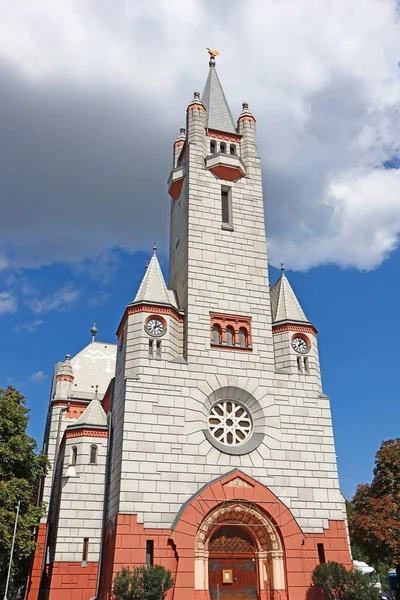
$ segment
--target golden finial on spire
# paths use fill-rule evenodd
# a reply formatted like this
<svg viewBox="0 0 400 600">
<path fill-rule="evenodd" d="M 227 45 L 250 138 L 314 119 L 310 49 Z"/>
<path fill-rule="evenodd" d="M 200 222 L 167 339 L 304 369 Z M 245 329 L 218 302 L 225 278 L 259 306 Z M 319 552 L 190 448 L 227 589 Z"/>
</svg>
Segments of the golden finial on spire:
<svg viewBox="0 0 400 600">
<path fill-rule="evenodd" d="M 209 54 L 211 59 L 215 59 L 215 57 L 219 55 L 219 52 L 217 50 L 213 50 L 209 48 L 206 48 Z"/>
</svg>

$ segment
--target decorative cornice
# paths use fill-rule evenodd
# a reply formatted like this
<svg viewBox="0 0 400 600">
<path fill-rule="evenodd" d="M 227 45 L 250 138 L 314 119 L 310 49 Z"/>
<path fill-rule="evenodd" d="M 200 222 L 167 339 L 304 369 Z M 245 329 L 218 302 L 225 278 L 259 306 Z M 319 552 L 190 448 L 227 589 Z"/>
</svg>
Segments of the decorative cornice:
<svg viewBox="0 0 400 600">
<path fill-rule="evenodd" d="M 225 133 L 212 129 L 207 129 L 207 135 L 209 138 L 218 139 L 225 141 L 229 141 L 233 142 L 240 143 L 241 140 L 243 136 L 240 134 Z"/>
<path fill-rule="evenodd" d="M 126 309 L 123 317 L 117 331 L 117 336 L 119 336 L 121 329 L 124 325 L 129 315 L 141 313 L 145 313 L 165 315 L 172 317 L 175 320 L 181 324 L 184 320 L 184 315 L 171 306 L 146 303 L 139 303 L 136 305 L 129 305 Z"/>
<path fill-rule="evenodd" d="M 98 429 L 87 427 L 83 427 L 75 429 L 67 429 L 65 433 L 66 438 L 73 438 L 85 436 L 89 437 L 93 437 L 108 438 L 108 430 L 104 429 Z"/>
<path fill-rule="evenodd" d="M 316 328 L 311 324 L 290 322 L 272 323 L 272 330 L 273 334 L 283 333 L 281 332 L 296 331 L 302 333 L 310 333 L 316 337 L 318 332 Z"/>
</svg>

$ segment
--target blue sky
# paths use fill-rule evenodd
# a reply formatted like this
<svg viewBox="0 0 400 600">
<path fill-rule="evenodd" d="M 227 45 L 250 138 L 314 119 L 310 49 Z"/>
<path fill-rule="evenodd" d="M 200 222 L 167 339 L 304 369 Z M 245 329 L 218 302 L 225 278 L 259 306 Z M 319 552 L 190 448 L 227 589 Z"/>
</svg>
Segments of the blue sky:
<svg viewBox="0 0 400 600">
<path fill-rule="evenodd" d="M 317 268 L 305 273 L 287 271 L 287 275 L 308 317 L 318 328 L 324 392 L 330 396 L 342 489 L 347 497 L 353 493 L 356 485 L 371 479 L 374 455 L 382 440 L 398 436 L 398 392 L 396 381 L 400 327 L 398 310 L 400 254 L 398 250 L 377 269 L 369 273 L 335 267 Z M 117 251 L 114 266 L 109 269 L 104 283 L 101 269 L 95 267 L 90 275 L 85 271 L 76 274 L 68 267 L 54 266 L 17 274 L 14 284 L 16 289 L 25 288 L 19 294 L 20 307 L 15 313 L 4 315 L 1 321 L 2 338 L 8 340 L 2 363 L 2 383 L 11 383 L 27 395 L 32 412 L 29 432 L 41 442 L 48 402 L 53 364 L 67 353 L 74 354 L 90 341 L 90 328 L 95 317 L 99 328 L 98 341 L 115 342 L 115 332 L 126 305 L 134 296 L 144 271 L 146 261 L 151 255 L 152 242 L 149 237 L 149 252 L 127 253 Z M 54 290 L 64 290 L 67 282 L 69 292 L 56 308 L 51 308 Z M 41 290 L 41 303 L 31 304 L 36 290 Z M 273 282 L 279 275 L 279 270 L 272 267 L 269 272 Z M 165 273 L 167 265 L 166 254 L 160 254 L 160 260 Z M 24 326 L 35 327 L 35 321 L 37 329 L 30 331 Z"/>
<path fill-rule="evenodd" d="M 245 100 L 256 118 L 263 173 L 271 279 L 276 280 L 282 260 L 305 312 L 319 330 L 324 390 L 331 398 L 342 487 L 348 496 L 359 482 L 371 479 L 374 456 L 382 440 L 396 436 L 396 389 L 398 329 L 400 210 L 400 68 L 400 25 L 397 0 L 339 0 L 330 3 L 319 0 L 230 0 L 228 12 L 224 3 L 211 0 L 94 1 L 0 0 L 0 131 L 0 334 L 3 345 L 0 386 L 11 382 L 27 394 L 32 413 L 30 432 L 41 440 L 53 365 L 67 353 L 76 354 L 90 339 L 91 321 L 98 319 L 99 339 L 111 342 L 125 306 L 133 298 L 155 239 L 165 272 L 167 264 L 169 203 L 165 185 L 171 167 L 172 145 L 185 121 L 185 110 L 195 90 L 203 90 L 208 68 L 207 45 L 218 47 L 217 70 L 235 119 Z"/>
</svg>

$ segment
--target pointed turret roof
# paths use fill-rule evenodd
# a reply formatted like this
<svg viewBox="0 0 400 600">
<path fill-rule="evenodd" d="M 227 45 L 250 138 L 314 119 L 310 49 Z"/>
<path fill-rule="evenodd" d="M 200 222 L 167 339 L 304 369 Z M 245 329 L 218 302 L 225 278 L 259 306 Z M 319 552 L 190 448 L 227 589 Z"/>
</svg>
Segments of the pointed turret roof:
<svg viewBox="0 0 400 600">
<path fill-rule="evenodd" d="M 154 253 L 151 259 L 137 293 L 134 299 L 133 303 L 144 302 L 149 302 L 159 304 L 168 304 L 178 308 L 173 290 L 168 290 L 163 276 L 156 252 L 156 246 L 154 246 Z"/>
<path fill-rule="evenodd" d="M 272 322 L 284 321 L 309 322 L 297 299 L 293 290 L 282 268 L 282 275 L 278 280 L 271 288 L 270 292 L 272 315 Z"/>
<path fill-rule="evenodd" d="M 107 427 L 107 417 L 101 404 L 97 396 L 97 390 L 95 396 L 91 401 L 82 414 L 72 425 L 68 426 L 68 428 L 73 428 L 85 426 L 98 427 Z"/>
<path fill-rule="evenodd" d="M 57 374 L 57 376 L 63 376 L 74 377 L 74 375 L 72 367 L 70 360 L 71 356 L 67 353 L 65 361 L 62 363 L 60 368 Z"/>
<path fill-rule="evenodd" d="M 206 110 L 206 124 L 208 128 L 229 133 L 237 133 L 234 121 L 227 101 L 219 79 L 215 67 L 215 60 L 211 59 L 209 62 L 210 69 L 202 95 L 202 102 Z"/>
</svg>

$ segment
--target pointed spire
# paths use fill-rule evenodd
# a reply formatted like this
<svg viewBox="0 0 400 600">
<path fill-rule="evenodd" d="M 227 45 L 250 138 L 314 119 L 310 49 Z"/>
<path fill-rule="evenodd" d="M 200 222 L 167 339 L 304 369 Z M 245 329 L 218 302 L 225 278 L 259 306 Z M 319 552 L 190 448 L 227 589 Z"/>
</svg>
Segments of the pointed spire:
<svg viewBox="0 0 400 600">
<path fill-rule="evenodd" d="M 74 378 L 73 370 L 70 361 L 71 356 L 67 353 L 65 360 L 61 366 L 60 369 L 57 374 L 57 379 L 63 378 L 65 377 L 70 378 Z"/>
<path fill-rule="evenodd" d="M 309 322 L 297 299 L 293 290 L 284 272 L 284 267 L 282 262 L 281 267 L 281 276 L 276 283 L 272 286 L 270 291 L 272 315 L 273 322 L 284 321 Z"/>
<path fill-rule="evenodd" d="M 223 132 L 232 133 L 237 133 L 234 121 L 227 101 L 217 74 L 215 67 L 215 58 L 211 56 L 209 63 L 209 74 L 203 91 L 202 98 L 203 104 L 206 109 L 206 125 L 208 128 Z"/>
<path fill-rule="evenodd" d="M 97 390 L 99 389 L 97 385 L 94 397 L 84 411 L 80 417 L 72 425 L 68 426 L 72 428 L 84 426 L 107 427 L 107 417 L 101 404 L 98 398 Z"/>
<path fill-rule="evenodd" d="M 149 302 L 159 304 L 167 304 L 172 305 L 177 309 L 176 301 L 173 292 L 167 288 L 156 253 L 157 249 L 156 243 L 153 247 L 153 255 L 148 265 L 144 276 L 133 302 L 135 303 L 142 302 Z"/>
</svg>

